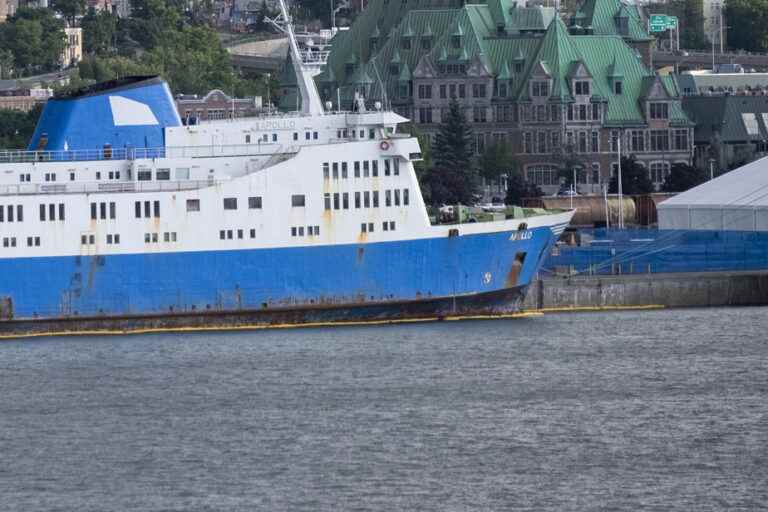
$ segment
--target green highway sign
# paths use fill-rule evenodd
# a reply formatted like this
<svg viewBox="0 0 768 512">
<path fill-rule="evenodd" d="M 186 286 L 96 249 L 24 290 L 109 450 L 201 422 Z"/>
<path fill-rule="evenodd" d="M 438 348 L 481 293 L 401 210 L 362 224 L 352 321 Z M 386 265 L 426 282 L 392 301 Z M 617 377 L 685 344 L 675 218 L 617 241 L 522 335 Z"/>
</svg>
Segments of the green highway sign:
<svg viewBox="0 0 768 512">
<path fill-rule="evenodd" d="M 662 14 L 653 14 L 649 16 L 649 32 L 663 32 L 670 29 L 676 29 L 678 21 L 676 17 Z"/>
</svg>

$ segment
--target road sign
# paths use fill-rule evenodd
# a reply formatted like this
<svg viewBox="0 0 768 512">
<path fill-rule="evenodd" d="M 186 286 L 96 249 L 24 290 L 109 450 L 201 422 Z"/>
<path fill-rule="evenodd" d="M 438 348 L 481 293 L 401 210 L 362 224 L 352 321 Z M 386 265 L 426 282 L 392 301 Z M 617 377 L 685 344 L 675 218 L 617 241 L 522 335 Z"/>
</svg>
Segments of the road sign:
<svg viewBox="0 0 768 512">
<path fill-rule="evenodd" d="M 663 32 L 670 29 L 677 29 L 677 18 L 673 16 L 670 16 L 662 14 L 653 14 L 649 16 L 649 32 Z"/>
</svg>

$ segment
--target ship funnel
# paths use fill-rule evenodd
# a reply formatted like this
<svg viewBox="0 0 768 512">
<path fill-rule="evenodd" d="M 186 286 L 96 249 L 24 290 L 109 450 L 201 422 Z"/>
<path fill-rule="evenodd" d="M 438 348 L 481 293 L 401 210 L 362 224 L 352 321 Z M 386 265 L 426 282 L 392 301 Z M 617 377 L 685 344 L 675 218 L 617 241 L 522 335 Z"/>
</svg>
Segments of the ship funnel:
<svg viewBox="0 0 768 512">
<path fill-rule="evenodd" d="M 137 76 L 101 83 L 50 99 L 46 104 L 29 145 L 30 150 L 65 151 L 102 149 L 107 146 L 113 149 L 130 148 L 159 148 L 165 145 L 164 132 L 165 127 L 181 126 L 181 122 L 167 83 L 157 76 Z"/>
</svg>

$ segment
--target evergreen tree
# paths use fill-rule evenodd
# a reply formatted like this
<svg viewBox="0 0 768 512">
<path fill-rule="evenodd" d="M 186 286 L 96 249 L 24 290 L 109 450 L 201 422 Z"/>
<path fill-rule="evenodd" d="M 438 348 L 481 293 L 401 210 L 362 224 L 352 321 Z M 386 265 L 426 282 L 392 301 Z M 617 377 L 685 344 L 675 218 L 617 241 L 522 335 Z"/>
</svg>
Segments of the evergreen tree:
<svg viewBox="0 0 768 512">
<path fill-rule="evenodd" d="M 724 18 L 724 24 L 731 27 L 727 32 L 727 41 L 730 48 L 761 52 L 768 50 L 768 0 L 729 0 L 725 3 Z"/>
<path fill-rule="evenodd" d="M 709 177 L 706 171 L 697 168 L 683 163 L 678 163 L 671 166 L 670 174 L 666 176 L 665 180 L 662 186 L 662 191 L 667 192 L 681 192 L 690 189 L 707 181 Z"/>
<path fill-rule="evenodd" d="M 436 137 L 432 153 L 434 165 L 424 178 L 429 189 L 432 204 L 472 204 L 477 185 L 477 174 L 472 161 L 472 137 L 471 130 L 463 114 L 459 103 L 454 99 L 450 104 L 447 117 L 443 122 Z"/>
<path fill-rule="evenodd" d="M 653 192 L 654 188 L 652 183 L 649 178 L 647 169 L 638 163 L 634 156 L 621 157 L 622 194 L 626 195 L 639 195 Z M 618 193 L 618 173 L 611 178 L 609 185 L 609 193 Z"/>
<path fill-rule="evenodd" d="M 86 9 L 86 0 L 53 0 L 51 4 L 52 8 L 66 19 L 70 27 L 74 27 L 78 16 L 84 13 Z"/>
<path fill-rule="evenodd" d="M 508 175 L 507 188 L 507 193 L 505 199 L 505 204 L 509 205 L 522 206 L 522 198 L 539 197 L 544 195 L 541 189 L 536 184 L 530 183 L 524 179 L 522 173 L 518 172 L 513 172 Z"/>
</svg>

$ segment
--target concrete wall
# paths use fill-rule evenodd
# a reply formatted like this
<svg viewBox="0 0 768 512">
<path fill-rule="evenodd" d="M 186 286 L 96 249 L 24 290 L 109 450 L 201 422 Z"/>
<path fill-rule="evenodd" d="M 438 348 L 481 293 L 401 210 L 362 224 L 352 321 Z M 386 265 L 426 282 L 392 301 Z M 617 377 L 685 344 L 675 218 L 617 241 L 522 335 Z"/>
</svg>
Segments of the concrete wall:
<svg viewBox="0 0 768 512">
<path fill-rule="evenodd" d="M 524 310 L 551 309 L 563 309 L 583 307 L 643 306 L 656 305 L 670 307 L 725 306 L 768 305 L 768 271 L 748 272 L 714 272 L 698 273 L 579 277 L 546 279 L 534 282 L 529 289 L 523 305 Z"/>
</svg>

